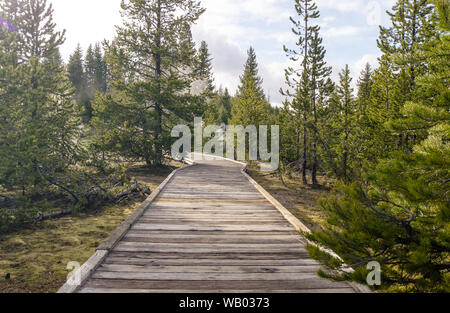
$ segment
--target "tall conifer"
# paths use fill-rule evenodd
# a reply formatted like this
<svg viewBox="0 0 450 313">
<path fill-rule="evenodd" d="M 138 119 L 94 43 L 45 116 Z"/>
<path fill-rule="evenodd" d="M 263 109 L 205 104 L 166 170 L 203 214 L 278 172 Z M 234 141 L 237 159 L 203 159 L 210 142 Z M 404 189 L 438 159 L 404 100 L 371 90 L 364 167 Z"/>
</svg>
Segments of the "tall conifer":
<svg viewBox="0 0 450 313">
<path fill-rule="evenodd" d="M 142 159 L 149 165 L 161 165 L 166 152 L 170 152 L 170 131 L 172 126 L 182 121 L 192 123 L 194 115 L 201 113 L 202 102 L 199 96 L 191 95 L 189 91 L 193 81 L 197 79 L 195 71 L 196 59 L 189 30 L 204 11 L 196 0 L 156 0 L 148 1 L 133 0 L 120 2 L 124 19 L 123 26 L 117 28 L 117 35 L 114 41 L 108 45 L 107 58 L 110 67 L 112 96 L 102 98 L 110 106 L 114 106 L 117 113 L 111 122 L 117 125 L 115 136 L 117 140 L 116 148 L 123 156 Z"/>
</svg>

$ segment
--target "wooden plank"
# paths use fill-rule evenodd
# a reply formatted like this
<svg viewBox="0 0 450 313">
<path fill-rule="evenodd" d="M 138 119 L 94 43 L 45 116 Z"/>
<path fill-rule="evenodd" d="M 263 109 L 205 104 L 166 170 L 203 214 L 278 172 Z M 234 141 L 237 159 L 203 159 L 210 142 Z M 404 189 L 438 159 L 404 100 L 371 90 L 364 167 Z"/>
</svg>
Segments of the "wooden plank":
<svg viewBox="0 0 450 313">
<path fill-rule="evenodd" d="M 281 219 L 272 221 L 271 220 L 251 219 L 241 219 L 239 220 L 231 218 L 225 219 L 209 219 L 186 218 L 187 217 L 179 218 L 164 218 L 142 217 L 139 221 L 139 223 L 146 224 L 151 224 L 155 223 L 159 224 L 178 225 L 184 225 L 189 224 L 200 226 L 207 226 L 240 225 L 246 226 L 261 225 L 274 225 L 272 226 L 288 225 L 286 221 Z"/>
<path fill-rule="evenodd" d="M 237 193 L 221 194 L 197 193 L 169 193 L 165 192 L 160 195 L 159 199 L 165 199 L 169 198 L 178 200 L 202 200 L 206 201 L 207 200 L 220 201 L 224 200 L 228 201 L 247 201 L 245 202 L 261 200 L 264 201 L 266 200 L 260 195 L 255 194 L 249 195 L 242 195 Z"/>
<path fill-rule="evenodd" d="M 213 226 L 207 226 L 185 225 L 179 225 L 157 224 L 148 224 L 138 223 L 133 226 L 132 229 L 141 230 L 155 230 L 178 231 L 264 231 L 268 232 L 275 231 L 284 231 L 288 232 L 292 231 L 291 227 L 275 226 L 237 226 L 233 225 Z"/>
<path fill-rule="evenodd" d="M 286 244 L 266 245 L 244 244 L 240 245 L 236 244 L 219 244 L 221 245 L 213 244 L 191 244 L 187 245 L 183 244 L 170 244 L 166 243 L 160 244 L 155 243 L 125 242 L 121 241 L 114 249 L 114 251 L 135 252 L 145 252 L 168 253 L 172 252 L 174 253 L 181 252 L 179 253 L 194 251 L 197 253 L 231 253 L 260 252 L 258 253 L 270 252 L 274 253 L 305 252 L 305 248 L 296 244 Z"/>
<path fill-rule="evenodd" d="M 160 201 L 156 200 L 150 208 L 174 208 L 178 209 L 182 208 L 193 209 L 201 209 L 201 208 L 213 210 L 235 208 L 241 210 L 247 209 L 252 210 L 263 210 L 267 211 L 276 212 L 273 207 L 269 202 L 253 204 L 251 203 L 236 203 L 232 202 L 228 203 L 227 202 L 215 203 L 200 203 L 193 200 L 180 201 L 172 203 L 165 201 Z"/>
<path fill-rule="evenodd" d="M 172 280 L 179 281 L 195 281 L 199 280 L 204 281 L 218 281 L 222 280 L 229 281 L 268 281 L 272 280 L 277 281 L 281 280 L 284 281 L 295 280 L 293 281 L 311 279 L 317 279 L 317 273 L 159 273 L 153 272 L 149 273 L 145 272 L 110 272 L 99 269 L 93 273 L 92 278 L 103 279 L 143 280 L 159 280 L 168 281 Z"/>
<path fill-rule="evenodd" d="M 237 291 L 229 290 L 183 290 L 173 289 L 169 290 L 153 289 L 128 289 L 106 288 L 91 288 L 87 287 L 80 290 L 80 293 L 90 293 L 95 294 L 97 293 L 102 294 L 106 293 L 127 294 L 156 294 L 160 293 L 191 294 L 202 294 L 219 293 L 242 294 L 271 293 L 275 294 L 280 293 L 299 294 L 312 293 L 336 293 L 340 294 L 345 293 L 352 293 L 355 291 L 351 288 L 329 289 L 308 289 L 286 290 L 262 290 L 258 289 L 250 290 L 241 290 Z"/>
<path fill-rule="evenodd" d="M 215 252 L 206 254 L 204 253 L 199 253 L 191 251 L 189 252 L 149 252 L 127 251 L 118 251 L 112 250 L 109 255 L 117 257 L 127 257 L 138 258 L 143 260 L 154 259 L 161 259 L 182 260 L 186 262 L 192 262 L 192 260 L 206 260 L 211 261 L 227 259 L 228 260 L 264 260 L 268 261 L 277 260 L 295 260 L 309 258 L 308 252 L 304 251 L 286 252 L 281 253 L 269 252 L 243 252 L 245 253 L 237 252 L 221 252 L 219 253 Z"/>
<path fill-rule="evenodd" d="M 187 266 L 185 265 L 194 266 L 301 266 L 314 265 L 319 266 L 319 262 L 309 259 L 287 259 L 265 260 L 261 260 L 247 259 L 243 260 L 229 259 L 159 259 L 151 258 L 151 259 L 127 257 L 123 256 L 110 256 L 105 259 L 104 264 L 112 264 L 135 265 L 158 266 Z"/>
<path fill-rule="evenodd" d="M 301 237 L 295 231 L 287 232 L 281 231 L 283 232 L 247 232 L 243 231 L 225 232 L 203 231 L 194 232 L 188 231 L 169 231 L 171 232 L 163 231 L 157 231 L 135 230 L 131 230 L 127 233 L 132 234 L 143 234 L 147 236 L 166 236 L 194 236 L 213 237 L 217 236 L 242 237 L 252 236 L 259 237 L 263 239 L 267 237 L 278 236 L 289 236 L 301 240 Z"/>
<path fill-rule="evenodd" d="M 202 221 L 203 220 L 232 220 L 237 221 L 241 220 L 254 221 L 282 221 L 287 222 L 281 217 L 276 215 L 264 214 L 254 214 L 250 213 L 246 214 L 207 214 L 200 212 L 187 213 L 179 212 L 161 212 L 149 211 L 144 214 L 142 218 L 155 219 L 159 218 L 164 219 L 176 219 L 189 218 Z"/>
<path fill-rule="evenodd" d="M 212 206 L 196 207 L 194 206 L 190 207 L 186 207 L 168 206 L 164 207 L 158 206 L 151 206 L 144 214 L 150 215 L 154 215 L 158 213 L 169 214 L 202 214 L 213 217 L 219 215 L 226 215 L 230 216 L 241 215 L 254 215 L 261 216 L 280 217 L 279 213 L 272 209 L 266 208 L 238 207 L 234 206 L 230 207 L 218 207 Z"/>
<path fill-rule="evenodd" d="M 338 288 L 349 289 L 348 284 L 341 282 L 336 282 L 325 279 L 322 279 L 317 277 L 307 278 L 299 280 L 224 280 L 199 280 L 201 279 L 185 281 L 177 279 L 173 280 L 150 280 L 114 279 L 101 279 L 93 278 L 88 281 L 85 287 L 94 288 L 112 288 L 166 290 L 172 290 L 176 289 L 197 291 L 195 290 L 225 290 L 230 291 L 253 290 L 293 290 L 316 289 L 334 289 Z"/>
<path fill-rule="evenodd" d="M 231 204 L 235 206 L 235 205 L 246 204 L 267 204 L 267 200 L 265 199 L 249 200 L 226 200 L 220 199 L 222 200 L 208 199 L 200 199 L 194 198 L 196 199 L 192 199 L 193 202 L 198 203 L 220 204 Z M 163 197 L 159 197 L 156 204 L 160 204 L 162 202 L 168 202 L 172 204 L 175 203 L 186 203 L 186 199 L 175 198 Z"/>
<path fill-rule="evenodd" d="M 315 273 L 321 268 L 317 265 L 295 266 L 191 266 L 187 265 L 183 266 L 163 266 L 154 264 L 148 265 L 135 265 L 113 264 L 104 264 L 97 269 L 97 270 L 111 272 L 126 272 L 149 273 Z"/>
<path fill-rule="evenodd" d="M 268 236 L 264 237 L 258 236 L 249 236 L 245 237 L 233 236 L 232 237 L 227 235 L 223 236 L 212 236 L 208 237 L 195 235 L 186 235 L 183 237 L 166 235 L 164 236 L 147 236 L 143 234 L 138 234 L 130 232 L 121 240 L 127 242 L 131 241 L 135 242 L 174 243 L 205 243 L 209 244 L 216 243 L 224 244 L 229 243 L 236 243 L 255 244 L 263 242 L 269 244 L 274 244 L 298 242 L 300 241 L 297 238 L 289 236 Z"/>
</svg>

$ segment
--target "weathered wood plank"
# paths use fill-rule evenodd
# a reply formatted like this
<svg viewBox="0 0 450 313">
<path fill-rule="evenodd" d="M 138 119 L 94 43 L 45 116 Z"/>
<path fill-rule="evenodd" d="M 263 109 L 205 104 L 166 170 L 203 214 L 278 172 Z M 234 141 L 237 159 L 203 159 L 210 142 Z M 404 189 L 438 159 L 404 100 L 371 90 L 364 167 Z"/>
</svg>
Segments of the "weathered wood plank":
<svg viewBox="0 0 450 313">
<path fill-rule="evenodd" d="M 221 200 L 213 199 L 206 199 L 196 198 L 191 200 L 196 203 L 221 204 L 230 204 L 234 206 L 238 206 L 242 204 L 266 204 L 269 202 L 265 199 L 249 200 L 229 200 L 219 199 Z M 161 203 L 162 202 L 168 202 L 172 204 L 177 203 L 186 203 L 186 200 L 190 200 L 188 199 L 172 198 L 168 197 L 160 196 L 162 197 L 158 197 L 157 204 Z"/>
<path fill-rule="evenodd" d="M 218 281 L 222 280 L 231 281 L 268 281 L 273 280 L 277 281 L 281 280 L 286 281 L 291 280 L 298 281 L 296 280 L 318 279 L 316 273 L 165 273 L 149 272 L 151 273 L 143 272 L 110 272 L 99 269 L 93 273 L 92 278 L 108 279 L 141 280 L 157 280 L 194 281 L 198 280 L 205 281 Z"/>
<path fill-rule="evenodd" d="M 237 265 L 229 266 L 163 266 L 154 264 L 148 265 L 135 265 L 113 264 L 104 264 L 97 269 L 99 270 L 109 272 L 127 272 L 150 273 L 226 273 L 315 273 L 321 268 L 317 265 L 295 266 L 235 266 Z"/>
<path fill-rule="evenodd" d="M 304 289 L 282 290 L 263 290 L 259 289 L 249 290 L 241 290 L 237 291 L 231 290 L 185 290 L 171 289 L 167 290 L 153 289 L 127 289 L 105 288 L 92 288 L 86 287 L 81 290 L 80 293 L 91 293 L 95 294 L 97 293 L 102 294 L 106 293 L 127 294 L 156 294 L 160 293 L 193 294 L 205 294 L 216 293 L 244 294 L 267 293 L 274 293 L 272 294 L 281 293 L 297 294 L 316 293 L 354 293 L 354 290 L 350 288 L 330 289 Z"/>
<path fill-rule="evenodd" d="M 319 266 L 319 262 L 308 259 L 286 259 L 264 260 L 247 259 L 243 260 L 235 259 L 153 259 L 137 258 L 121 256 L 110 256 L 104 260 L 104 264 L 140 265 L 151 266 L 183 266 L 187 265 L 192 266 L 305 266 L 312 265 Z"/>
<path fill-rule="evenodd" d="M 250 244 L 244 244 L 240 245 L 236 244 L 191 244 L 187 245 L 183 244 L 171 244 L 165 243 L 161 244 L 134 242 L 125 242 L 121 241 L 115 248 L 114 251 L 152 252 L 166 253 L 170 252 L 177 253 L 188 252 L 193 250 L 199 253 L 236 253 L 255 252 L 259 253 L 270 252 L 274 253 L 305 252 L 305 248 L 298 244 L 280 244 L 270 245 L 264 244 L 260 245 Z"/>
<path fill-rule="evenodd" d="M 281 219 L 270 221 L 272 220 L 250 219 L 239 219 L 241 220 L 231 218 L 225 219 L 203 219 L 181 217 L 177 218 L 172 218 L 162 217 L 156 218 L 144 216 L 138 221 L 143 224 L 151 224 L 155 223 L 159 224 L 178 225 L 189 224 L 200 226 L 206 226 L 239 225 L 245 226 L 260 225 L 274 225 L 278 226 L 283 225 L 288 225 L 286 221 Z"/>
<path fill-rule="evenodd" d="M 122 288 L 164 290 L 171 290 L 175 289 L 190 290 L 194 291 L 199 290 L 222 290 L 231 291 L 254 290 L 292 290 L 297 289 L 301 290 L 306 289 L 324 289 L 349 288 L 348 284 L 341 282 L 336 282 L 324 279 L 316 277 L 297 280 L 208 280 L 191 280 L 187 281 L 179 280 L 148 280 L 116 279 L 101 279 L 93 278 L 88 281 L 85 287 L 96 288 Z"/>
<path fill-rule="evenodd" d="M 181 238 L 177 235 L 173 236 L 169 235 L 163 236 L 149 236 L 140 233 L 138 234 L 130 232 L 123 238 L 123 242 L 142 242 L 165 243 L 205 243 L 209 244 L 216 243 L 220 244 L 233 243 L 253 244 L 257 244 L 263 242 L 269 244 L 288 243 L 292 243 L 293 239 L 297 242 L 296 238 L 292 238 L 292 236 L 268 236 L 264 237 L 260 236 L 246 236 L 248 237 L 231 236 L 227 235 L 223 236 L 212 236 L 208 237 L 195 235 L 186 235 Z"/>
<path fill-rule="evenodd" d="M 128 257 L 139 258 L 144 260 L 149 259 L 171 259 L 182 260 L 186 262 L 190 262 L 193 260 L 207 260 L 212 261 L 225 259 L 230 260 L 293 260 L 309 258 L 308 253 L 304 251 L 289 252 L 277 253 L 265 251 L 266 252 L 248 252 L 240 253 L 232 252 L 208 253 L 208 254 L 189 251 L 191 252 L 173 252 L 169 253 L 165 252 L 148 252 L 126 251 L 111 251 L 109 255 L 111 256 Z"/>
<path fill-rule="evenodd" d="M 131 228 L 138 230 L 155 230 L 178 231 L 264 231 L 268 232 L 273 231 L 284 231 L 288 232 L 293 230 L 287 226 L 250 226 L 221 225 L 222 226 L 208 226 L 186 225 L 181 225 L 159 224 L 151 224 L 137 223 Z"/>
</svg>

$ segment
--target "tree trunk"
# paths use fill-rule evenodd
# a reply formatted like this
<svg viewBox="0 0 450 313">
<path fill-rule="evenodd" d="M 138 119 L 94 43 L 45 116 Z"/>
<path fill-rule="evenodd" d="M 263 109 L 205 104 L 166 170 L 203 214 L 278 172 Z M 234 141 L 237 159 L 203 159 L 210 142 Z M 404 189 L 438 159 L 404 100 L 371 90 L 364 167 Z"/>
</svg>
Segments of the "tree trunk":
<svg viewBox="0 0 450 313">
<path fill-rule="evenodd" d="M 304 111 L 305 109 L 304 116 L 304 122 L 305 124 L 303 128 L 303 145 L 302 168 L 302 177 L 303 183 L 304 185 L 308 185 L 306 174 L 307 166 L 307 131 L 306 127 L 307 117 L 307 112 L 308 108 L 305 106 Z M 305 3 L 305 40 L 304 61 L 303 59 L 304 65 L 304 69 L 305 73 L 307 73 L 308 51 L 308 18 L 306 17 L 308 14 L 308 3 Z"/>
<path fill-rule="evenodd" d="M 312 179 L 312 184 L 314 185 L 318 185 L 317 176 L 318 163 L 317 150 L 317 145 L 316 141 L 317 137 L 317 127 L 318 121 L 316 103 L 316 84 L 315 79 L 314 77 L 313 88 L 313 95 L 312 99 L 314 119 L 314 131 L 313 152 L 313 158 Z"/>
<path fill-rule="evenodd" d="M 162 109 L 160 103 L 155 103 L 156 120 L 155 133 L 154 137 L 155 141 L 154 147 L 155 151 L 155 158 L 154 163 L 157 165 L 161 165 L 163 160 L 162 149 L 162 144 L 160 141 L 162 133 Z M 157 52 L 154 57 L 155 59 L 155 66 L 156 78 L 158 82 L 158 93 L 161 94 L 161 85 L 160 81 L 162 76 L 162 64 L 161 55 Z M 158 35 L 161 30 L 161 0 L 159 0 L 158 3 L 157 21 Z M 157 46 L 160 47 L 161 43 L 161 39 L 159 35 L 156 39 Z"/>
<path fill-rule="evenodd" d="M 307 168 L 307 131 L 306 126 L 304 126 L 303 131 L 303 146 L 302 165 L 302 180 L 304 185 L 308 185 L 306 174 Z M 305 117 L 305 121 L 306 123 L 306 119 Z"/>
</svg>

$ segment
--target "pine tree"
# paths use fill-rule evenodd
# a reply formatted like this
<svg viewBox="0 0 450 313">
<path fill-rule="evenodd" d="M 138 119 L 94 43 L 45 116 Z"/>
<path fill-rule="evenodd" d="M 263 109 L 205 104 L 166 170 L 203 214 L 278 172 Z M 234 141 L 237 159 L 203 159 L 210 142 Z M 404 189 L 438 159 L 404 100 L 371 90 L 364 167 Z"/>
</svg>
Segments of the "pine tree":
<svg viewBox="0 0 450 313">
<path fill-rule="evenodd" d="M 339 179 L 349 183 L 354 177 L 356 169 L 360 167 L 357 150 L 361 142 L 359 137 L 358 112 L 358 106 L 353 94 L 353 89 L 351 85 L 352 80 L 350 71 L 347 64 L 339 75 L 340 81 L 327 103 L 327 107 L 322 109 L 320 113 L 320 130 L 319 141 L 322 145 L 324 164 L 331 173 Z"/>
<path fill-rule="evenodd" d="M 19 37 L 19 41 L 23 44 L 21 53 L 24 60 L 28 61 L 32 58 L 37 57 L 45 59 L 48 59 L 55 55 L 58 51 L 58 47 L 62 45 L 65 41 L 65 30 L 61 32 L 55 30 L 56 26 L 53 20 L 53 11 L 52 4 L 47 2 L 47 0 L 24 0 L 18 2 L 21 3 L 21 15 L 23 18 L 19 19 L 18 27 L 22 36 Z"/>
<path fill-rule="evenodd" d="M 92 119 L 93 113 L 92 103 L 97 93 L 104 93 L 108 90 L 109 78 L 109 74 L 107 64 L 100 45 L 101 44 L 97 43 L 94 46 L 90 45 L 86 51 L 85 59 L 83 64 L 84 74 L 82 90 L 79 99 L 79 105 L 82 109 L 83 113 L 82 115 L 85 123 L 89 123 Z"/>
<path fill-rule="evenodd" d="M 190 28 L 204 11 L 199 3 L 188 0 L 171 0 L 165 1 L 159 0 L 145 1 L 134 0 L 121 2 L 124 25 L 117 28 L 117 35 L 114 41 L 108 45 L 107 57 L 111 79 L 112 97 L 102 97 L 108 106 L 114 107 L 116 113 L 111 121 L 116 126 L 115 137 L 117 141 L 116 149 L 122 156 L 143 159 L 149 166 L 162 164 L 164 153 L 170 151 L 171 140 L 170 135 L 171 126 L 182 121 L 192 121 L 195 114 L 201 114 L 203 101 L 200 96 L 194 96 L 189 93 L 192 82 L 198 78 L 195 74 L 196 59 L 190 35 Z"/>
<path fill-rule="evenodd" d="M 311 102 L 314 120 L 313 121 L 313 126 L 314 140 L 312 146 L 313 161 L 312 168 L 312 185 L 318 185 L 317 174 L 319 158 L 317 149 L 318 131 L 318 100 L 324 101 L 320 96 L 324 94 L 323 90 L 327 87 L 328 80 L 333 68 L 326 66 L 325 55 L 326 52 L 322 44 L 323 40 L 319 36 L 319 28 L 313 29 L 313 34 L 310 46 L 309 56 L 311 65 L 311 93 L 312 97 Z"/>
<path fill-rule="evenodd" d="M 375 113 L 376 109 L 372 102 L 372 90 L 375 90 L 374 85 L 374 77 L 375 75 L 369 63 L 367 63 L 361 72 L 357 84 L 358 93 L 357 94 L 357 114 L 359 134 L 358 137 L 358 153 L 361 163 L 359 167 L 361 168 L 364 166 L 363 161 L 375 160 L 375 157 L 383 153 L 382 151 L 378 150 L 383 143 L 377 142 L 376 138 L 382 139 L 383 138 L 380 133 L 384 127 L 379 124 L 383 121 L 379 119 L 371 120 L 374 116 L 370 113 Z M 378 92 L 374 94 L 378 97 L 381 95 Z"/>
<path fill-rule="evenodd" d="M 220 122 L 225 124 L 226 126 L 231 118 L 232 100 L 232 98 L 227 88 L 226 87 L 223 93 L 219 91 L 219 95 L 221 96 L 221 103 L 219 109 L 220 118 Z"/>
<path fill-rule="evenodd" d="M 53 20 L 53 9 L 45 0 L 24 0 L 19 2 L 13 1 L 14 14 L 16 14 L 17 32 L 13 37 L 8 37 L 13 40 L 8 43 L 2 40 L 2 45 L 7 44 L 11 46 L 7 49 L 17 49 L 13 53 L 14 57 L 9 59 L 6 64 L 8 69 L 16 73 L 20 79 L 12 86 L 3 87 L 10 99 L 16 99 L 11 102 L 10 118 L 12 119 L 6 132 L 8 137 L 16 139 L 3 147 L 8 153 L 9 162 L 3 181 L 12 191 L 19 186 L 25 196 L 37 193 L 50 186 L 68 193 L 68 189 L 61 180 L 67 176 L 67 172 L 77 161 L 79 153 L 77 146 L 79 135 L 77 127 L 79 122 L 74 113 L 72 105 L 72 88 L 60 59 L 59 47 L 64 41 L 64 32 L 56 32 Z"/>
<path fill-rule="evenodd" d="M 21 168 L 21 162 L 17 157 L 19 148 L 17 144 L 21 136 L 20 127 L 20 120 L 24 109 L 22 105 L 25 93 L 24 83 L 19 70 L 20 48 L 18 41 L 19 34 L 2 27 L 0 29 L 0 144 L 0 176 L 0 185 L 5 188 L 10 189 L 20 186 L 24 194 L 26 190 L 25 171 L 17 173 Z M 13 24 L 17 23 L 17 17 L 19 13 L 19 5 L 18 1 L 4 1 L 0 3 L 0 17 Z"/>
<path fill-rule="evenodd" d="M 383 54 L 380 60 L 381 63 L 388 63 L 390 68 L 388 73 L 378 72 L 384 74 L 382 80 L 390 80 L 389 76 L 393 77 L 392 84 L 390 88 L 389 106 L 390 110 L 389 114 L 389 120 L 396 120 L 404 118 L 400 112 L 405 103 L 416 99 L 416 95 L 414 94 L 417 77 L 424 74 L 427 70 L 427 65 L 420 56 L 422 47 L 424 43 L 438 36 L 436 29 L 436 15 L 429 1 L 425 0 L 398 0 L 393 7 L 391 12 L 388 12 L 392 25 L 389 27 L 380 27 L 380 34 L 377 44 Z M 411 143 L 418 134 L 407 132 L 403 132 L 393 129 L 391 134 L 396 136 L 397 140 L 395 148 L 410 151 L 411 147 Z M 383 69 L 389 69 L 385 65 Z"/>
<path fill-rule="evenodd" d="M 74 52 L 70 57 L 67 67 L 68 77 L 76 91 L 74 95 L 74 100 L 82 111 L 83 112 L 89 112 L 88 105 L 86 105 L 87 99 L 87 91 L 85 71 L 84 68 L 83 53 L 82 49 L 80 45 L 78 45 Z M 83 113 L 85 120 L 88 119 Z"/>
<path fill-rule="evenodd" d="M 229 93 L 226 87 L 224 91 L 221 87 L 219 90 L 213 94 L 211 101 L 208 103 L 208 107 L 204 114 L 204 120 L 207 125 L 219 125 L 223 124 L 228 125 L 228 123 L 231 119 L 232 112 L 232 98 Z"/>
<path fill-rule="evenodd" d="M 244 67 L 245 68 L 244 73 L 248 70 L 250 73 L 254 82 L 261 99 L 265 99 L 265 95 L 262 84 L 263 84 L 263 80 L 259 75 L 259 68 L 255 51 L 251 46 L 247 52 L 248 56 Z M 243 76 L 241 76 L 241 82 L 240 86 L 244 88 L 248 86 L 245 86 L 246 78 Z"/>
<path fill-rule="evenodd" d="M 367 63 L 361 73 L 357 83 L 358 89 L 358 97 L 359 111 L 361 114 L 361 118 L 365 118 L 367 114 L 367 108 L 370 102 L 370 96 L 373 83 L 373 73 L 371 67 L 369 63 Z"/>
<path fill-rule="evenodd" d="M 289 49 L 285 46 L 284 49 L 291 61 L 298 62 L 301 60 L 301 65 L 298 69 L 290 68 L 286 69 L 285 73 L 287 86 L 295 91 L 286 90 L 286 91 L 281 90 L 282 95 L 295 98 L 291 104 L 291 111 L 292 109 L 297 123 L 301 123 L 303 129 L 301 146 L 302 150 L 300 163 L 302 171 L 302 180 L 305 185 L 308 184 L 306 175 L 308 164 L 308 137 L 307 124 L 311 114 L 312 103 L 311 80 L 311 68 L 309 55 L 311 42 L 313 39 L 313 34 L 319 31 L 319 26 L 312 25 L 312 21 L 320 17 L 317 6 L 313 0 L 295 0 L 295 9 L 298 16 L 298 21 L 291 17 L 290 18 L 293 25 L 292 32 L 299 38 L 296 44 L 299 50 Z"/>
<path fill-rule="evenodd" d="M 252 125 L 259 127 L 259 125 L 264 125 L 267 119 L 269 113 L 268 110 L 267 102 L 262 98 L 253 74 L 252 69 L 246 65 L 244 69 L 244 73 L 241 77 L 241 84 L 238 88 L 238 92 L 234 99 L 232 106 L 232 114 L 231 123 L 234 125 L 241 125 L 245 127 Z"/>
<path fill-rule="evenodd" d="M 340 83 L 337 87 L 337 95 L 340 100 L 340 110 L 342 113 L 342 117 L 340 122 L 342 131 L 341 145 L 342 163 L 342 179 L 347 182 L 350 181 L 352 168 L 349 163 L 351 162 L 352 155 L 351 147 L 352 131 L 354 131 L 355 120 L 357 111 L 355 107 L 355 100 L 353 94 L 353 89 L 351 85 L 352 78 L 347 64 L 345 68 L 340 75 Z"/>
<path fill-rule="evenodd" d="M 93 72 L 93 85 L 96 92 L 105 93 L 108 88 L 108 70 L 106 61 L 103 54 L 102 49 L 99 43 L 94 45 L 93 58 L 94 62 L 93 67 L 94 71 Z"/>
<path fill-rule="evenodd" d="M 280 157 L 281 163 L 288 165 L 298 162 L 299 150 L 300 146 L 299 145 L 301 129 L 290 107 L 290 103 L 285 100 L 278 116 L 278 120 L 275 124 L 280 126 Z"/>
<path fill-rule="evenodd" d="M 207 43 L 204 41 L 202 41 L 198 52 L 199 63 L 198 66 L 198 75 L 204 79 L 206 83 L 206 89 L 211 93 L 213 93 L 215 89 L 214 84 L 214 80 L 212 72 L 212 59 L 209 52 Z"/>
</svg>

